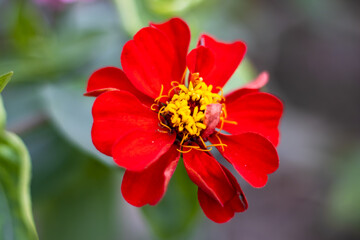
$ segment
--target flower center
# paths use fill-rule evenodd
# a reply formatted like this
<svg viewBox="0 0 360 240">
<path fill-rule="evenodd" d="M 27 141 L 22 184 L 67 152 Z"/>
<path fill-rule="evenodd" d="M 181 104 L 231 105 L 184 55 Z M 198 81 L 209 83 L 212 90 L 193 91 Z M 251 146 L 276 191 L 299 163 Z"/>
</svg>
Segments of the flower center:
<svg viewBox="0 0 360 240">
<path fill-rule="evenodd" d="M 170 125 L 177 130 L 178 133 L 183 133 L 190 136 L 200 136 L 201 132 L 207 128 L 206 124 L 204 124 L 205 116 L 205 112 L 209 104 L 217 103 L 221 103 L 222 97 L 218 94 L 211 92 L 212 88 L 212 85 L 207 86 L 200 77 L 200 79 L 196 81 L 190 81 L 188 89 L 184 84 L 179 84 L 178 87 L 180 90 L 178 93 L 174 94 L 172 98 L 164 109 L 163 113 L 170 116 Z"/>
<path fill-rule="evenodd" d="M 195 142 L 201 146 L 201 150 L 210 150 L 204 141 L 208 136 L 214 132 L 216 127 L 221 119 L 221 127 L 226 116 L 226 111 L 221 87 L 219 89 L 221 95 L 212 92 L 213 86 L 211 85 L 207 86 L 199 75 L 198 73 L 193 73 L 189 81 L 188 87 L 173 81 L 172 84 L 177 84 L 169 91 L 168 95 L 162 95 L 162 90 L 152 107 L 153 110 L 158 112 L 159 121 L 161 125 L 171 131 L 176 131 L 177 135 L 177 139 L 180 143 L 180 147 L 185 147 L 184 144 L 190 141 Z M 165 103 L 160 102 L 160 98 L 169 98 Z M 199 147 L 192 147 L 199 150 Z M 158 108 L 154 109 L 154 105 Z M 174 91 L 173 95 L 170 94 Z"/>
</svg>

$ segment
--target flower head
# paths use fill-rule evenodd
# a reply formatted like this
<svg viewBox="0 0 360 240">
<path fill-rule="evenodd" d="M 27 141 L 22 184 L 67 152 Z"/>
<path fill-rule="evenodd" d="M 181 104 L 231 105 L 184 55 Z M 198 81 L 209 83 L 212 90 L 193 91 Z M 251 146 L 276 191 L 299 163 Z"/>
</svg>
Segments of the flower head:
<svg viewBox="0 0 360 240">
<path fill-rule="evenodd" d="M 240 63 L 247 49 L 244 42 L 222 43 L 205 34 L 199 38 L 198 46 L 189 53 L 190 32 L 186 23 L 177 17 L 161 24 L 153 24 L 140 30 L 124 47 L 121 56 L 123 70 L 113 67 L 106 67 L 98 70 L 90 76 L 86 96 L 96 96 L 92 111 L 94 120 L 92 131 L 92 139 L 95 146 L 99 151 L 112 157 L 117 164 L 126 169 L 122 184 L 122 193 L 127 202 L 138 207 L 148 204 L 153 205 L 157 204 L 165 193 L 168 184 L 181 156 L 189 177 L 198 187 L 198 198 L 200 205 L 207 217 L 216 222 L 221 223 L 230 220 L 236 212 L 245 211 L 248 206 L 245 196 L 233 174 L 216 160 L 209 151 L 216 147 L 224 157 L 249 184 L 255 187 L 262 187 L 267 183 L 268 175 L 278 169 L 279 161 L 276 149 L 279 136 L 278 126 L 283 108 L 281 101 L 271 94 L 258 92 L 268 81 L 268 73 L 263 73 L 256 79 L 242 88 L 224 96 L 222 89 Z"/>
</svg>

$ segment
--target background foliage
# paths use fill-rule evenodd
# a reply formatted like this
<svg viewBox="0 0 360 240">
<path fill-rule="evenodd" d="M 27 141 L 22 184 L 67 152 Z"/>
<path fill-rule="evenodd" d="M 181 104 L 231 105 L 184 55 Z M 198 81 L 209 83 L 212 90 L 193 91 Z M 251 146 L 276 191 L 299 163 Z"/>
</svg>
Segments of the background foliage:
<svg viewBox="0 0 360 240">
<path fill-rule="evenodd" d="M 5 110 L 0 106 L 0 239 L 37 239 L 32 223 L 29 190 L 37 231 L 41 239 L 262 239 L 358 239 L 360 235 L 360 194 L 358 184 L 360 180 L 360 124 L 360 67 L 360 14 L 360 2 L 352 0 L 289 0 L 231 0 L 227 1 L 215 0 L 75 0 L 71 1 L 53 0 L 0 0 L 0 73 L 15 72 L 2 94 L 8 122 L 5 129 Z M 92 99 L 83 97 L 87 79 L 95 69 L 109 65 L 120 66 L 119 58 L 123 44 L 137 31 L 150 22 L 163 21 L 172 16 L 180 16 L 188 22 L 192 32 L 192 47 L 202 31 L 226 41 L 241 39 L 248 43 L 247 59 L 239 68 L 225 90 L 229 91 L 252 79 L 259 71 L 268 70 L 272 79 L 267 89 L 284 100 L 286 111 L 281 126 L 282 137 L 279 149 L 281 163 L 279 171 L 272 175 L 266 189 L 254 189 L 238 178 L 249 201 L 249 210 L 236 216 L 231 222 L 221 225 L 213 224 L 199 211 L 194 184 L 189 181 L 183 168 L 179 167 L 170 183 L 169 190 L 159 206 L 137 209 L 124 202 L 120 192 L 122 170 L 116 167 L 111 159 L 98 153 L 92 145 L 90 136 Z M 0 90 L 4 87 L 9 76 L 0 78 Z M 20 138 L 24 141 L 31 157 L 31 163 L 26 149 Z M 31 174 L 31 188 L 27 183 Z"/>
</svg>

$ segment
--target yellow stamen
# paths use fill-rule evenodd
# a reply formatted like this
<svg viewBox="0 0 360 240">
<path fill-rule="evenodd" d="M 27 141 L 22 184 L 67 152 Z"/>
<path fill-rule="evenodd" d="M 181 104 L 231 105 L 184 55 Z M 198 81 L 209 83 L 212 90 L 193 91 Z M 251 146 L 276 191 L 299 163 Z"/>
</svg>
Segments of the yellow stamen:
<svg viewBox="0 0 360 240">
<path fill-rule="evenodd" d="M 192 149 L 191 147 L 189 150 L 185 151 L 178 149 L 176 150 L 179 151 L 181 153 L 187 153 L 191 151 Z"/>
<path fill-rule="evenodd" d="M 214 144 L 214 147 L 216 145 L 220 145 L 222 147 L 222 151 L 224 151 L 224 146 L 228 146 L 224 144 L 223 144 L 219 136 L 217 135 L 219 134 L 215 134 L 215 135 L 219 142 L 219 144 Z"/>
<path fill-rule="evenodd" d="M 189 134 L 185 134 L 187 135 L 184 135 L 180 144 L 181 147 L 183 143 L 185 140 L 186 140 Z"/>
<path fill-rule="evenodd" d="M 207 148 L 207 146 L 201 136 L 199 136 L 200 139 L 205 148 Z"/>
<path fill-rule="evenodd" d="M 183 76 L 182 74 L 181 84 L 184 84 L 185 83 L 185 79 L 186 73 L 188 68 L 186 66 L 186 69 L 184 71 Z"/>
<path fill-rule="evenodd" d="M 223 95 L 223 89 L 222 88 L 218 86 L 218 87 L 215 88 L 219 90 L 221 94 L 220 95 L 222 100 L 225 101 L 225 97 Z"/>
<path fill-rule="evenodd" d="M 158 114 L 158 119 L 160 124 L 165 127 L 171 131 L 171 128 L 165 124 L 163 122 L 162 124 L 161 115 L 162 112 L 165 107 L 164 105 L 159 111 Z"/>
<path fill-rule="evenodd" d="M 150 107 L 152 111 L 156 111 L 157 110 L 152 107 L 154 106 L 159 106 L 157 105 L 159 104 L 155 103 L 151 105 L 151 107 Z"/>
<path fill-rule="evenodd" d="M 211 104 L 222 104 L 222 107 L 220 115 L 221 125 L 220 129 L 216 135 L 222 130 L 224 123 L 237 124 L 236 122 L 225 120 L 227 117 L 226 107 L 224 103 L 223 91 L 221 87 L 216 87 L 219 91 L 219 93 L 212 93 L 213 86 L 205 83 L 198 73 L 194 73 L 190 75 L 188 86 L 183 85 L 186 71 L 185 69 L 181 83 L 174 81 L 171 82 L 171 87 L 166 96 L 163 94 L 164 88 L 162 84 L 159 96 L 154 100 L 154 104 L 150 106 L 152 110 L 157 112 L 160 125 L 166 129 L 166 131 L 160 130 L 158 132 L 163 132 L 174 131 L 182 135 L 179 152 L 184 153 L 188 152 L 194 149 L 202 151 L 210 151 L 213 146 L 220 146 L 224 149 L 225 144 L 222 144 L 219 138 L 220 144 L 213 144 L 207 146 L 201 135 L 207 128 L 205 122 L 207 106 Z M 182 145 L 187 141 L 195 141 L 202 147 L 196 146 Z M 160 103 L 160 99 L 167 97 L 166 105 L 165 102 Z M 189 148 L 189 150 L 182 150 L 185 148 Z"/>
<path fill-rule="evenodd" d="M 162 95 L 164 87 L 162 83 L 160 92 L 159 97 L 158 97 L 153 101 L 156 102 L 157 102 L 158 104 L 159 100 L 164 96 Z"/>
<path fill-rule="evenodd" d="M 237 125 L 237 122 L 236 121 L 222 120 L 225 122 L 231 124 Z"/>
<path fill-rule="evenodd" d="M 212 146 L 210 149 L 202 149 L 200 148 L 195 150 L 197 150 L 207 152 L 212 150 Z"/>
</svg>

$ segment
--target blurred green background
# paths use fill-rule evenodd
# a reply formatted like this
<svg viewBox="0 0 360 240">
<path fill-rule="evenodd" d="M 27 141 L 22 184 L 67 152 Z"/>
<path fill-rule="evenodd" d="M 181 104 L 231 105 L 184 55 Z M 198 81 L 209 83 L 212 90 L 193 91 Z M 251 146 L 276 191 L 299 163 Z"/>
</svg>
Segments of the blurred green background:
<svg viewBox="0 0 360 240">
<path fill-rule="evenodd" d="M 13 71 L 12 79 L 1 94 L 7 115 L 7 131 L 17 134 L 24 142 L 31 156 L 31 201 L 36 227 L 40 239 L 62 240 L 73 239 L 248 239 L 300 239 L 360 239 L 360 10 L 360 1 L 352 0 L 109 0 L 0 0 L 0 75 Z M 219 225 L 208 220 L 199 209 L 195 188 L 180 165 L 171 181 L 166 195 L 158 206 L 138 209 L 126 203 L 120 193 L 122 171 L 113 164 L 111 159 L 98 153 L 92 145 L 90 135 L 92 98 L 83 97 L 87 79 L 94 70 L 106 66 L 120 66 L 120 55 L 124 43 L 149 22 L 161 22 L 173 16 L 180 16 L 189 23 L 192 33 L 192 47 L 200 33 L 206 32 L 227 42 L 242 38 L 248 45 L 247 59 L 236 72 L 227 89 L 238 87 L 250 80 L 260 71 L 268 70 L 272 79 L 265 90 L 277 94 L 285 103 L 285 113 L 281 124 L 280 167 L 264 189 L 253 189 L 239 177 L 239 181 L 248 199 L 249 209 L 225 224 Z M 0 240 L 23 239 L 16 232 L 19 226 L 13 214 L 14 207 L 8 197 L 6 185 L 0 184 Z M 0 138 L 0 169 L 16 155 L 8 155 L 12 145 Z M 9 177 L 0 171 L 0 183 Z"/>
</svg>

